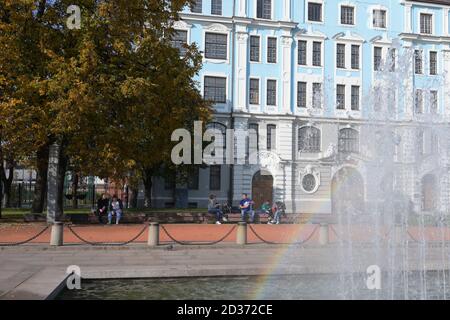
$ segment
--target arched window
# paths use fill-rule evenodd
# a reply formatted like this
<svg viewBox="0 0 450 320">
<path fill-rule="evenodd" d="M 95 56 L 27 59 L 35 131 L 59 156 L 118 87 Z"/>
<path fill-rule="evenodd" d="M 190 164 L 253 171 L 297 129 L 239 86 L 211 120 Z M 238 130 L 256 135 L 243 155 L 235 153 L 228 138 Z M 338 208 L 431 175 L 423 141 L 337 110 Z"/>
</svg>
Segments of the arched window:
<svg viewBox="0 0 450 320">
<path fill-rule="evenodd" d="M 310 126 L 306 126 L 298 129 L 298 148 L 300 152 L 312 153 L 316 152 L 320 152 L 321 148 L 321 131 L 317 128 Z"/>
<path fill-rule="evenodd" d="M 339 147 L 338 145 L 339 152 L 352 153 L 358 153 L 359 151 L 359 133 L 357 130 L 350 128 L 344 128 L 339 131 Z"/>
</svg>

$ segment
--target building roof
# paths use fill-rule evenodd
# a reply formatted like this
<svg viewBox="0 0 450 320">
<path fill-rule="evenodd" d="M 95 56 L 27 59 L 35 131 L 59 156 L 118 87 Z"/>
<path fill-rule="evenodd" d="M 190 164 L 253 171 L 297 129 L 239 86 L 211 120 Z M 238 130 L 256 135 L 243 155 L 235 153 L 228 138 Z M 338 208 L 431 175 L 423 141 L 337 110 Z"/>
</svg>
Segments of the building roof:
<svg viewBox="0 0 450 320">
<path fill-rule="evenodd" d="M 450 6 L 450 0 L 407 0 L 407 2 L 418 2 L 434 4 L 439 4 L 446 5 Z"/>
</svg>

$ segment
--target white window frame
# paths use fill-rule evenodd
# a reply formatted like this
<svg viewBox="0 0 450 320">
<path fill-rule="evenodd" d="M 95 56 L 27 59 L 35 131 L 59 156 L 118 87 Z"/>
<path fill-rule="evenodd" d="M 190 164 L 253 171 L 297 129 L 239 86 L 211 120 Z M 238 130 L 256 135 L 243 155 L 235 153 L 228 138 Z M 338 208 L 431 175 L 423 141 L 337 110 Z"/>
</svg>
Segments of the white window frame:
<svg viewBox="0 0 450 320">
<path fill-rule="evenodd" d="M 204 99 L 204 87 L 205 77 L 218 77 L 225 78 L 226 80 L 226 85 L 225 92 L 226 96 L 225 99 L 226 103 L 214 103 L 214 107 L 215 106 L 222 108 L 228 107 L 229 103 L 228 101 L 230 96 L 229 87 L 230 89 L 229 82 L 229 77 L 227 74 L 223 73 L 206 72 L 201 74 L 201 94 Z"/>
<path fill-rule="evenodd" d="M 435 30 L 436 23 L 435 14 L 432 10 L 426 9 L 422 9 L 417 11 L 417 29 L 418 27 L 417 34 L 423 35 L 426 36 L 436 35 L 436 28 Z M 427 33 L 422 33 L 421 30 L 421 14 L 427 14 L 432 16 L 432 24 L 431 28 L 432 30 L 431 34 Z"/>
<path fill-rule="evenodd" d="M 266 35 L 265 38 L 265 43 L 264 47 L 265 55 L 264 63 L 270 65 L 277 65 L 280 60 L 279 47 L 280 49 L 280 40 L 278 36 L 274 35 Z M 268 46 L 269 38 L 273 38 L 276 39 L 276 61 L 275 63 L 271 62 L 268 62 Z"/>
<path fill-rule="evenodd" d="M 262 96 L 261 91 L 262 93 L 262 88 L 261 77 L 257 76 L 249 76 L 248 85 L 248 102 L 249 106 L 254 107 L 260 107 L 262 104 Z M 252 80 L 253 79 L 258 80 L 259 86 L 259 91 L 258 104 L 252 104 L 250 101 L 250 80 Z"/>
<path fill-rule="evenodd" d="M 324 68 L 325 60 L 325 36 L 314 34 L 304 34 L 295 36 L 296 47 L 294 61 L 296 67 L 310 68 L 314 69 L 320 69 Z M 306 41 L 306 65 L 298 65 L 298 41 Z M 321 66 L 313 66 L 313 42 L 321 42 Z"/>
<path fill-rule="evenodd" d="M 293 97 L 295 109 L 295 113 L 302 115 L 307 115 L 310 110 L 315 110 L 316 114 L 323 114 L 325 107 L 326 88 L 325 88 L 323 75 L 315 74 L 301 73 L 297 73 L 295 81 L 295 88 Z M 313 109 L 313 83 L 320 83 L 322 86 L 322 90 L 321 109 Z M 298 82 L 306 82 L 306 108 L 302 108 L 298 107 Z"/>
<path fill-rule="evenodd" d="M 440 62 L 439 55 L 440 57 L 439 50 L 437 49 L 433 48 L 427 51 L 427 64 L 428 66 L 427 71 L 427 75 L 434 77 L 438 76 L 440 71 L 440 67 L 439 60 Z M 436 54 L 436 74 L 431 74 L 431 61 L 430 56 L 431 58 L 431 52 L 435 52 Z"/>
<path fill-rule="evenodd" d="M 355 3 L 344 1 L 346 2 L 340 2 L 338 5 L 338 25 L 344 27 L 353 27 L 357 26 L 358 22 L 357 21 L 357 8 Z M 341 8 L 344 6 L 349 7 L 353 7 L 353 16 L 354 14 L 353 21 L 354 19 L 353 24 L 345 24 L 341 23 Z"/>
<path fill-rule="evenodd" d="M 230 45 L 231 37 L 231 30 L 227 27 L 221 24 L 213 24 L 209 26 L 202 29 L 202 50 L 203 62 L 208 62 L 218 64 L 230 64 L 230 53 L 231 49 Z M 222 34 L 227 36 L 227 56 L 225 60 L 221 59 L 217 59 L 207 58 L 205 57 L 206 41 L 206 33 L 211 33 Z"/>
<path fill-rule="evenodd" d="M 261 35 L 256 33 L 250 33 L 248 39 L 248 48 L 249 62 L 253 64 L 261 64 L 262 62 L 262 45 L 263 39 Z M 251 42 L 250 37 L 258 37 L 259 39 L 259 56 L 258 61 L 251 61 L 250 56 L 251 48 L 250 44 Z"/>
<path fill-rule="evenodd" d="M 314 24 L 324 24 L 325 20 L 325 7 L 324 0 L 309 0 L 305 1 L 305 10 L 304 8 L 305 16 L 305 20 L 307 23 Z M 320 4 L 322 5 L 321 16 L 321 21 L 315 21 L 309 20 L 309 11 L 308 9 L 309 3 L 313 3 Z"/>
<path fill-rule="evenodd" d="M 265 80 L 264 101 L 264 105 L 266 109 L 273 108 L 277 109 L 278 107 L 278 96 L 280 92 L 279 87 L 279 82 L 277 78 L 273 77 L 266 77 Z M 276 87 L 275 85 L 276 90 L 275 101 L 275 105 L 268 105 L 267 100 L 267 94 L 268 88 L 267 84 L 269 80 L 272 80 L 276 82 Z"/>
<path fill-rule="evenodd" d="M 416 76 L 422 76 L 426 75 L 425 64 L 426 57 L 425 56 L 425 52 L 423 48 L 419 47 L 420 48 L 414 48 L 414 52 L 413 61 L 414 65 L 413 66 L 413 74 Z M 416 73 L 416 57 L 415 52 L 418 51 L 421 53 L 421 73 Z"/>
<path fill-rule="evenodd" d="M 387 7 L 380 5 L 371 5 L 373 6 L 369 6 L 368 11 L 369 9 L 369 17 L 370 15 L 369 26 L 367 26 L 371 29 L 384 31 L 388 29 L 390 25 L 389 16 L 389 11 Z M 376 10 L 382 10 L 386 12 L 386 25 L 384 28 L 380 27 L 374 26 L 373 22 L 374 16 L 374 11 Z"/>
<path fill-rule="evenodd" d="M 257 0 L 254 0 L 254 19 L 262 21 L 267 21 L 274 20 L 275 15 L 274 14 L 275 11 L 274 0 L 271 0 L 271 17 L 270 19 L 260 18 L 257 17 Z"/>
</svg>

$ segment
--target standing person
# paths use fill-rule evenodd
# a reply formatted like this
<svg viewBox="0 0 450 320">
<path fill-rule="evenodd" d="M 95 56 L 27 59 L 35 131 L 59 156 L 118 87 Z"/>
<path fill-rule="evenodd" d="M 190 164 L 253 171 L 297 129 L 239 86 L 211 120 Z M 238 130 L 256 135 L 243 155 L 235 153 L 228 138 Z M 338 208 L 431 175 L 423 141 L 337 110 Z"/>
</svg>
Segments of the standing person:
<svg viewBox="0 0 450 320">
<path fill-rule="evenodd" d="M 254 221 L 254 216 L 255 214 L 252 208 L 253 202 L 248 196 L 245 192 L 242 196 L 242 201 L 241 199 L 239 207 L 241 210 L 241 217 L 242 221 L 245 221 L 245 217 L 247 213 L 248 214 L 250 215 L 250 223 L 253 223 Z"/>
<path fill-rule="evenodd" d="M 101 198 L 98 199 L 97 204 L 97 214 L 100 225 L 101 224 L 103 223 L 102 220 L 102 216 L 107 214 L 107 212 L 109 204 L 109 200 L 107 196 L 107 194 L 102 194 Z"/>
<path fill-rule="evenodd" d="M 212 193 L 209 197 L 208 208 L 208 213 L 213 214 L 216 216 L 216 224 L 221 224 L 221 220 L 223 220 L 225 223 L 227 220 L 223 215 L 223 213 L 221 209 L 220 210 L 220 205 L 217 201 L 216 196 L 213 194 Z"/>
<path fill-rule="evenodd" d="M 112 216 L 116 215 L 116 224 L 119 224 L 123 211 L 123 205 L 121 200 L 115 195 L 114 195 L 110 204 L 109 207 L 110 210 L 108 216 L 108 224 L 111 224 L 112 222 Z"/>
</svg>

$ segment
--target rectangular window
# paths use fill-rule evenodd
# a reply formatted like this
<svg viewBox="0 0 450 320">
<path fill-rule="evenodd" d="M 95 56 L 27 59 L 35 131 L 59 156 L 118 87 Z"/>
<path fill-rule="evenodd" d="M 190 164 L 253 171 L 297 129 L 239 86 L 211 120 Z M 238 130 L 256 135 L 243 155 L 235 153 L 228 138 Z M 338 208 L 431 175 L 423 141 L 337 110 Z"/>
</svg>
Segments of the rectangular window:
<svg viewBox="0 0 450 320">
<path fill-rule="evenodd" d="M 193 190 L 198 190 L 199 188 L 199 168 L 198 166 L 194 166 L 189 172 L 187 186 L 188 184 L 188 189 Z"/>
<path fill-rule="evenodd" d="M 354 7 L 348 6 L 341 6 L 341 24 L 352 25 L 354 25 Z"/>
<path fill-rule="evenodd" d="M 415 50 L 414 56 L 415 66 L 415 74 L 422 74 L 423 72 L 423 67 L 422 69 L 423 63 L 423 56 L 422 58 L 423 52 L 420 50 Z"/>
<path fill-rule="evenodd" d="M 346 109 L 345 108 L 345 85 L 337 85 L 336 94 L 336 108 L 342 110 Z"/>
<path fill-rule="evenodd" d="M 298 64 L 301 65 L 306 65 L 307 63 L 307 41 L 301 40 L 299 40 L 298 43 Z"/>
<path fill-rule="evenodd" d="M 381 71 L 382 55 L 382 48 L 380 47 L 374 47 L 374 71 Z"/>
<path fill-rule="evenodd" d="M 351 68 L 356 70 L 359 69 L 360 65 L 360 46 L 358 45 L 352 45 L 351 48 Z"/>
<path fill-rule="evenodd" d="M 267 80 L 267 98 L 266 96 L 267 102 L 266 100 L 267 105 L 271 106 L 275 106 L 276 105 L 276 101 L 277 89 L 276 90 L 277 81 L 275 80 Z"/>
<path fill-rule="evenodd" d="M 313 42 L 313 62 L 312 60 L 313 66 L 321 66 L 322 54 L 321 52 L 322 48 L 322 43 L 320 42 Z"/>
<path fill-rule="evenodd" d="M 250 97 L 249 95 L 250 104 L 257 105 L 259 104 L 259 79 L 250 79 Z"/>
<path fill-rule="evenodd" d="M 430 51 L 430 75 L 437 75 L 437 52 L 433 51 Z"/>
<path fill-rule="evenodd" d="M 360 108 L 360 87 L 358 86 L 351 86 L 351 110 L 358 111 Z"/>
<path fill-rule="evenodd" d="M 337 68 L 345 68 L 345 44 L 337 44 L 336 62 Z"/>
<path fill-rule="evenodd" d="M 267 58 L 267 62 L 270 63 L 276 63 L 277 61 L 277 39 L 275 38 L 268 38 Z"/>
<path fill-rule="evenodd" d="M 430 93 L 430 111 L 432 114 L 436 114 L 438 110 L 438 91 L 434 90 L 431 90 Z"/>
<path fill-rule="evenodd" d="M 272 7 L 272 0 L 257 0 L 257 18 L 267 19 L 271 19 L 272 10 L 271 5 Z"/>
<path fill-rule="evenodd" d="M 259 62 L 260 60 L 260 37 L 258 36 L 250 36 L 250 61 L 255 62 Z"/>
<path fill-rule="evenodd" d="M 211 14 L 214 15 L 222 15 L 222 0 L 212 0 L 211 5 Z"/>
<path fill-rule="evenodd" d="M 259 125 L 256 123 L 250 123 L 248 126 L 248 136 L 246 141 L 247 145 L 246 144 L 247 149 L 246 153 L 246 157 L 249 161 L 250 157 L 259 151 Z"/>
<path fill-rule="evenodd" d="M 306 108 L 306 98 L 307 90 L 306 92 L 307 87 L 307 83 L 305 82 L 298 82 L 297 85 L 297 106 L 300 108 Z"/>
<path fill-rule="evenodd" d="M 314 3 L 310 2 L 309 4 L 308 2 L 308 19 L 309 21 L 322 22 L 322 4 L 318 3 Z"/>
<path fill-rule="evenodd" d="M 186 50 L 185 46 L 187 43 L 187 31 L 183 30 L 175 30 L 172 40 L 172 45 L 173 47 L 178 49 L 180 53 L 181 56 L 185 56 L 186 52 Z"/>
<path fill-rule="evenodd" d="M 220 190 L 221 188 L 221 166 L 219 165 L 212 165 L 214 166 L 210 166 L 210 190 Z"/>
<path fill-rule="evenodd" d="M 275 150 L 276 148 L 276 125 L 268 125 L 267 128 L 267 150 Z"/>
<path fill-rule="evenodd" d="M 320 109 L 322 106 L 322 84 L 320 83 L 313 83 L 313 85 L 312 90 L 313 88 L 312 104 L 313 108 Z"/>
<path fill-rule="evenodd" d="M 432 14 L 428 14 L 422 13 L 420 15 L 420 33 L 427 34 L 432 34 L 432 25 L 433 27 L 432 20 Z"/>
<path fill-rule="evenodd" d="M 386 10 L 380 10 L 376 9 L 374 10 L 373 11 L 373 27 L 376 28 L 386 28 Z"/>
<path fill-rule="evenodd" d="M 210 100 L 216 103 L 226 103 L 226 78 L 221 77 L 217 77 L 205 76 L 204 81 L 204 97 L 206 100 Z"/>
<path fill-rule="evenodd" d="M 422 114 L 424 110 L 423 105 L 423 92 L 421 89 L 417 89 L 415 95 L 415 112 L 418 114 Z"/>
<path fill-rule="evenodd" d="M 202 13 L 202 0 L 195 0 L 195 1 L 191 8 L 191 12 L 196 13 Z"/>
<path fill-rule="evenodd" d="M 207 33 L 205 35 L 205 58 L 212 59 L 227 60 L 227 34 Z"/>
</svg>

